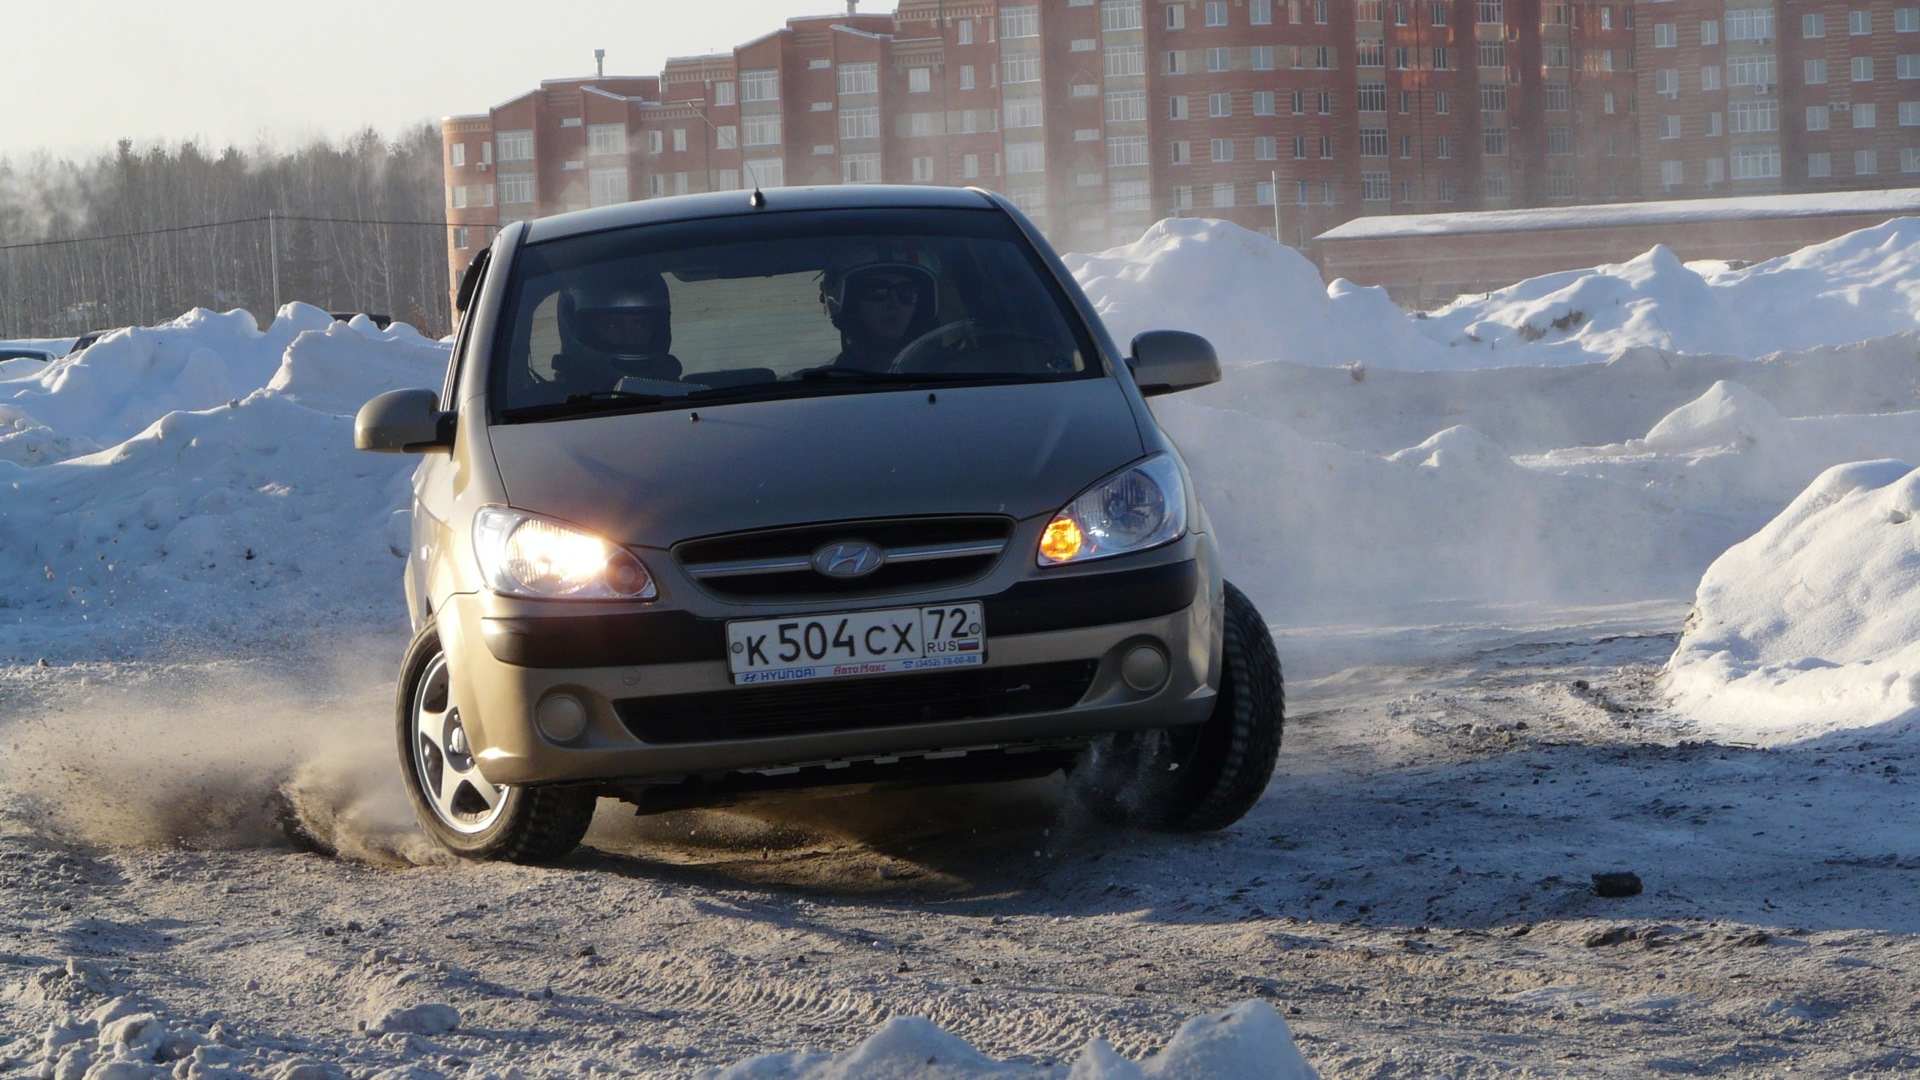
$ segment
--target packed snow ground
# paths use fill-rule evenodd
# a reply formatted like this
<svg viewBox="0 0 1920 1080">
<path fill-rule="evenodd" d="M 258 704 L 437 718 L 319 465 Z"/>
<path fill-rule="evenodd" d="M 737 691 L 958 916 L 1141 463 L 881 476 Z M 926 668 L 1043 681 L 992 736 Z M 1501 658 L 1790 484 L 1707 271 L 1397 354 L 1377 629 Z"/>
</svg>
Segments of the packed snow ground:
<svg viewBox="0 0 1920 1080">
<path fill-rule="evenodd" d="M 1628 264 L 1538 279 L 1415 320 L 1373 290 L 1321 283 L 1296 254 L 1220 222 L 1164 221 L 1133 246 L 1068 260 L 1121 342 L 1150 324 L 1208 333 L 1229 366 L 1220 386 L 1155 403 L 1189 457 L 1235 578 L 1274 624 L 1295 704 L 1279 783 L 1242 827 L 1202 844 L 1089 834 L 1046 790 L 621 827 L 602 820 L 579 872 L 442 866 L 413 830 L 392 767 L 383 696 L 405 631 L 398 586 L 410 460 L 351 451 L 351 412 L 382 389 L 440 383 L 442 345 L 292 304 L 263 331 L 244 313 L 195 312 L 0 383 L 0 693 L 1 931 L 0 1074 L 388 1076 L 717 1070 L 738 1077 L 1308 1075 L 1421 1075 L 1601 1068 L 1613 1024 L 1664 1048 L 1620 1058 L 1621 1072 L 1910 1066 L 1914 919 L 1903 788 L 1920 690 L 1912 450 L 1920 425 L 1920 221 L 1905 219 L 1741 271 L 1697 273 L 1660 248 Z M 342 863 L 279 852 L 264 806 L 287 806 L 340 843 Z M 1691 961 L 1683 987 L 1603 974 L 1596 948 Z M 1585 874 L 1632 867 L 1651 883 L 1629 915 L 1591 896 Z M 1038 874 L 1006 868 L 1007 844 L 1033 847 Z M 1577 1009 L 1603 1026 L 1563 1027 Z"/>
</svg>

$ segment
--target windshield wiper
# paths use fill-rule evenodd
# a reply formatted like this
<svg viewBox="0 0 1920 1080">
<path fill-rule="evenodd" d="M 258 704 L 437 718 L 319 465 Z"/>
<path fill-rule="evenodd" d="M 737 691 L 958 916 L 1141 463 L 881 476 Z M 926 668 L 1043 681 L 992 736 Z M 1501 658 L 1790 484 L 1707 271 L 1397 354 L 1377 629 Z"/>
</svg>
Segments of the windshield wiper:
<svg viewBox="0 0 1920 1080">
<path fill-rule="evenodd" d="M 832 382 L 853 385 L 867 385 L 948 383 L 963 382 L 1007 382 L 1052 381 L 1048 376 L 1002 371 L 942 372 L 885 372 L 828 366 L 802 370 L 795 375 L 798 380 L 808 382 Z"/>
<path fill-rule="evenodd" d="M 509 420 L 530 420 L 547 419 L 579 413 L 588 413 L 634 406 L 643 407 L 681 400 L 677 397 L 613 390 L 601 390 L 569 395 L 563 402 L 551 402 L 508 409 L 503 414 L 503 418 Z"/>
</svg>

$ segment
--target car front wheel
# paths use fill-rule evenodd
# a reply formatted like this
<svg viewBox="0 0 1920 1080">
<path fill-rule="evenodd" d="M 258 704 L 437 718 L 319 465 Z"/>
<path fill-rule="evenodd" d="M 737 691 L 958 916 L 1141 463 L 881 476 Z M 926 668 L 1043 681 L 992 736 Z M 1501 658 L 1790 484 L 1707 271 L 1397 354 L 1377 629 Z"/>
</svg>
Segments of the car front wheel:
<svg viewBox="0 0 1920 1080">
<path fill-rule="evenodd" d="M 553 860 L 577 847 L 591 820 L 597 798 L 590 792 L 572 789 L 515 787 L 492 784 L 481 773 L 457 707 L 451 702 L 448 660 L 431 619 L 415 637 L 402 670 L 397 705 L 397 735 L 406 786 L 422 826 L 438 844 L 460 857 L 529 863 Z"/>
<path fill-rule="evenodd" d="M 1269 630 L 1250 600 L 1231 583 L 1225 583 L 1222 672 L 1215 707 L 1208 719 L 1199 725 L 1117 735 L 1094 750 L 1075 783 L 1084 801 L 1100 816 L 1172 831 L 1195 832 L 1222 829 L 1243 817 L 1261 797 L 1275 768 L 1284 722 L 1283 674 Z"/>
</svg>

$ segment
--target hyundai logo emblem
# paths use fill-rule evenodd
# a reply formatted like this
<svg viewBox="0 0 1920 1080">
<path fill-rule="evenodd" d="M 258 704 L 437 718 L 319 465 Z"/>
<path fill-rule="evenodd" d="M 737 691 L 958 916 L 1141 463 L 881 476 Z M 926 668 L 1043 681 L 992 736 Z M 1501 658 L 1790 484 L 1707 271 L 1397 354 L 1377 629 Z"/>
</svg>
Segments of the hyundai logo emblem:
<svg viewBox="0 0 1920 1080">
<path fill-rule="evenodd" d="M 885 554 L 875 545 L 862 541 L 843 541 L 821 547 L 811 557 L 811 565 L 817 572 L 830 577 L 849 579 L 865 576 L 879 569 L 885 561 Z"/>
</svg>

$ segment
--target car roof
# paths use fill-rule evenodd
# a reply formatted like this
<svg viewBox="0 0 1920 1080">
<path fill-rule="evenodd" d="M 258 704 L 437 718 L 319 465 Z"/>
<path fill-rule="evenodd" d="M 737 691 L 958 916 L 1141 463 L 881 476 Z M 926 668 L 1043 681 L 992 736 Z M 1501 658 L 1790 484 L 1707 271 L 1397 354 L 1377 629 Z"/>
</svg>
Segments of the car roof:
<svg viewBox="0 0 1920 1080">
<path fill-rule="evenodd" d="M 567 213 L 530 221 L 525 242 L 535 243 L 556 238 L 631 226 L 801 210 L 894 208 L 915 209 L 993 209 L 999 201 L 981 189 L 906 185 L 840 185 L 832 186 L 764 189 L 764 206 L 755 208 L 751 203 L 752 191 L 743 190 L 657 198 Z"/>
</svg>

